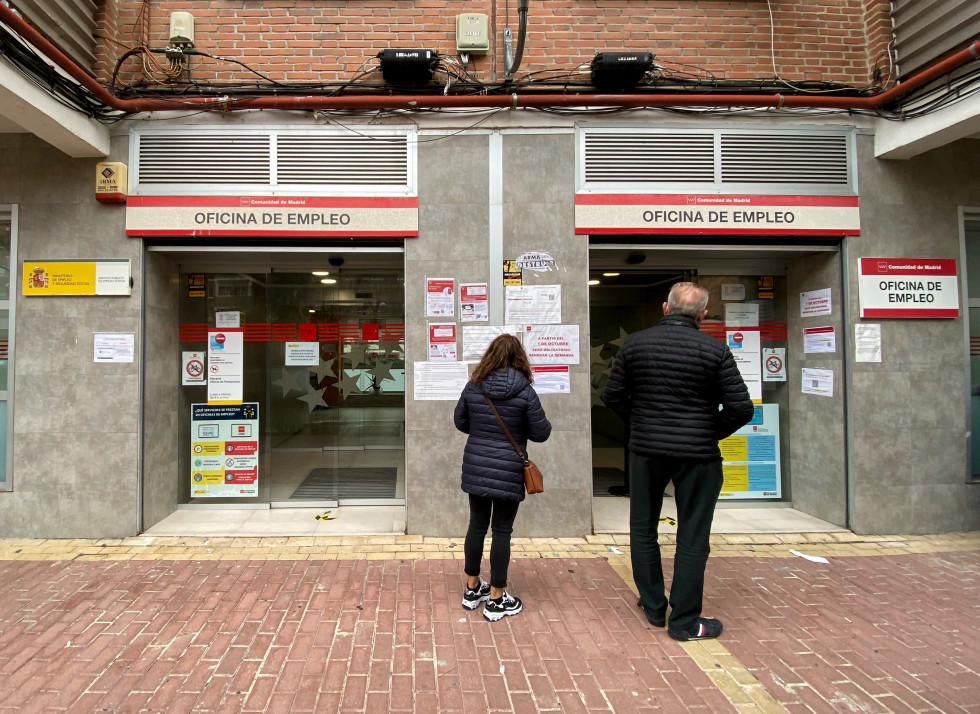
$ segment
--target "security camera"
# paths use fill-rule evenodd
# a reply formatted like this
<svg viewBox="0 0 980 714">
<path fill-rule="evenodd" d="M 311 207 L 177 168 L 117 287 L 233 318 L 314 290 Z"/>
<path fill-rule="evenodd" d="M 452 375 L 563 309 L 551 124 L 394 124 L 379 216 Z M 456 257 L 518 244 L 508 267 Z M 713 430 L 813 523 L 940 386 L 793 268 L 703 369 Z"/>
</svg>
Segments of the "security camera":
<svg viewBox="0 0 980 714">
<path fill-rule="evenodd" d="M 343 257 L 333 256 L 328 259 L 328 261 L 331 266 L 339 268 L 343 265 L 345 261 Z"/>
</svg>

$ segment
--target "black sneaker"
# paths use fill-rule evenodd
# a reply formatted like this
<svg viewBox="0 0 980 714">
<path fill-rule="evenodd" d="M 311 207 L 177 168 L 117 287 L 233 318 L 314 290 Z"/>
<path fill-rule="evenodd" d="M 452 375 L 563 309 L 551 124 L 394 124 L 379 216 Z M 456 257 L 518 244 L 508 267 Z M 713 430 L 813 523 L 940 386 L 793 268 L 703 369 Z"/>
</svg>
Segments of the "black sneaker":
<svg viewBox="0 0 980 714">
<path fill-rule="evenodd" d="M 642 605 L 642 601 L 638 600 L 636 605 L 642 609 L 648 622 L 655 627 L 664 627 L 666 624 L 666 614 L 658 615 L 649 611 Z"/>
<path fill-rule="evenodd" d="M 723 627 L 720 620 L 709 618 L 698 618 L 688 631 L 674 630 L 668 627 L 668 633 L 672 638 L 682 641 L 687 641 L 709 639 L 718 637 L 722 633 Z"/>
<path fill-rule="evenodd" d="M 496 599 L 488 599 L 484 607 L 483 613 L 485 618 L 491 621 L 497 621 L 506 616 L 513 615 L 520 613 L 522 609 L 522 601 L 515 597 L 504 591 L 501 597 Z"/>
<path fill-rule="evenodd" d="M 462 603 L 463 607 L 470 610 L 477 608 L 480 603 L 485 601 L 489 598 L 490 590 L 490 585 L 481 578 L 476 588 L 465 587 Z"/>
</svg>

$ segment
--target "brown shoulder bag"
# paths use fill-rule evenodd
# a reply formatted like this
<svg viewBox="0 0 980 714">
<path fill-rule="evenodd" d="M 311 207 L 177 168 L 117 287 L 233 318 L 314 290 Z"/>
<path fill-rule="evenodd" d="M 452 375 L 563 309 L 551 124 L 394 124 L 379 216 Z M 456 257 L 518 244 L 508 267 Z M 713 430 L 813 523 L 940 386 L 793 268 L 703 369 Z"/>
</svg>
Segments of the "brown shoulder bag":
<svg viewBox="0 0 980 714">
<path fill-rule="evenodd" d="M 521 451 L 516 442 L 511 435 L 496 409 L 492 401 L 488 396 L 484 395 L 502 428 L 508 438 L 524 464 L 524 474 L 525 486 L 527 494 L 535 494 L 543 492 L 543 475 L 535 464 L 529 460 L 526 454 Z"/>
</svg>

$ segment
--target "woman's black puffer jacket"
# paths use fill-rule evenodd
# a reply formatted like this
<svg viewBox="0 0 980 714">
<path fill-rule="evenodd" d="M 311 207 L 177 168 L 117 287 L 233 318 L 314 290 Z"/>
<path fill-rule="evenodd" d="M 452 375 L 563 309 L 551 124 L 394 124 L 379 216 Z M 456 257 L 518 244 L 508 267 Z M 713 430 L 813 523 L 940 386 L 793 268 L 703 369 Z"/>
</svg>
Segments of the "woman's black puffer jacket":
<svg viewBox="0 0 980 714">
<path fill-rule="evenodd" d="M 548 439 L 552 428 L 536 394 L 524 374 L 511 367 L 492 371 L 480 386 L 471 381 L 466 384 L 455 409 L 454 422 L 458 430 L 469 435 L 464 449 L 462 469 L 462 491 L 479 496 L 522 501 L 525 497 L 523 474 L 523 463 L 501 427 L 485 397 L 490 397 L 511 435 L 526 454 L 526 441 L 542 442 Z"/>
</svg>

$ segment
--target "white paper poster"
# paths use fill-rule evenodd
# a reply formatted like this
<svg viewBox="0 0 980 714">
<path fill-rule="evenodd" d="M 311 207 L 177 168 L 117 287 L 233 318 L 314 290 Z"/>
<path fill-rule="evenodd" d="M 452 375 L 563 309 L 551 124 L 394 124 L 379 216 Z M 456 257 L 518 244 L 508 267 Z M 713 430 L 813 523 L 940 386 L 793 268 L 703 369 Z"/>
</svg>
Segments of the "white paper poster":
<svg viewBox="0 0 980 714">
<path fill-rule="evenodd" d="M 318 366 L 320 359 L 319 346 L 319 342 L 285 342 L 285 366 Z"/>
<path fill-rule="evenodd" d="M 726 329 L 726 341 L 731 351 L 737 366 L 749 392 L 750 397 L 754 403 L 761 403 L 762 397 L 762 367 L 761 362 L 760 331 L 758 327 L 747 326 Z"/>
<path fill-rule="evenodd" d="M 490 343 L 498 336 L 502 334 L 510 334 L 516 336 L 519 340 L 523 340 L 524 329 L 520 326 L 487 326 L 466 325 L 462 327 L 462 361 L 478 362 L 482 357 Z"/>
<path fill-rule="evenodd" d="M 787 382 L 786 357 L 785 359 L 786 348 L 763 348 L 762 352 L 763 374 L 763 382 Z"/>
<path fill-rule="evenodd" d="M 457 361 L 456 323 L 429 323 L 428 327 L 429 337 L 429 348 L 428 357 L 429 361 Z"/>
<path fill-rule="evenodd" d="M 241 311 L 219 311 L 215 313 L 215 328 L 237 328 L 242 327 Z"/>
<path fill-rule="evenodd" d="M 731 284 L 727 283 L 721 285 L 722 301 L 740 301 L 745 299 L 745 286 L 740 283 Z"/>
<path fill-rule="evenodd" d="M 804 328 L 803 332 L 804 344 L 804 353 L 832 353 L 836 352 L 836 343 L 835 330 L 833 326 L 822 326 L 816 327 Z"/>
<path fill-rule="evenodd" d="M 855 362 L 871 362 L 880 363 L 882 360 L 881 339 L 881 324 L 855 324 Z"/>
<path fill-rule="evenodd" d="M 505 289 L 505 324 L 561 324 L 561 285 L 507 285 Z"/>
<path fill-rule="evenodd" d="M 208 404 L 240 404 L 243 400 L 244 357 L 243 352 L 243 330 L 238 328 L 208 330 Z"/>
<path fill-rule="evenodd" d="M 579 351 L 579 325 L 528 325 L 524 337 L 524 346 L 531 364 L 555 364 L 564 365 L 579 364 L 580 360 Z"/>
<path fill-rule="evenodd" d="M 135 342 L 135 335 L 131 333 L 94 333 L 94 363 L 130 363 L 134 362 Z"/>
<path fill-rule="evenodd" d="M 216 405 L 210 404 L 191 404 L 191 475 L 190 494 L 192 498 L 229 497 L 254 497 L 258 495 L 259 429 L 258 403 L 246 403 L 235 405 Z"/>
<path fill-rule="evenodd" d="M 429 400 L 458 401 L 464 387 L 469 379 L 467 362 L 415 362 L 413 371 L 414 395 L 415 400 Z"/>
<path fill-rule="evenodd" d="M 453 278 L 426 278 L 426 316 L 433 316 L 450 317 L 454 316 L 454 306 L 455 302 L 454 287 L 455 283 Z"/>
<path fill-rule="evenodd" d="M 206 383 L 205 364 L 205 354 L 202 352 L 185 352 L 182 352 L 182 386 L 201 384 Z"/>
<path fill-rule="evenodd" d="M 487 283 L 465 283 L 460 285 L 460 322 L 469 322 L 488 321 L 488 298 Z"/>
<path fill-rule="evenodd" d="M 759 303 L 729 303 L 725 305 L 725 323 L 727 328 L 738 327 L 759 327 Z"/>
<path fill-rule="evenodd" d="M 532 385 L 537 395 L 548 394 L 565 394 L 570 393 L 570 374 L 568 365 L 533 365 L 531 369 L 534 380 Z"/>
<path fill-rule="evenodd" d="M 805 317 L 831 314 L 832 307 L 831 300 L 831 289 L 827 288 L 814 291 L 804 292 L 800 294 L 801 302 L 801 317 Z"/>
<path fill-rule="evenodd" d="M 833 371 L 829 370 L 808 368 L 802 368 L 802 393 L 829 397 L 833 397 Z"/>
</svg>

